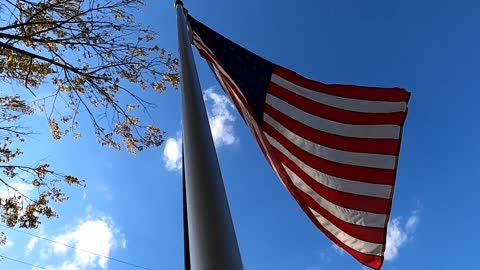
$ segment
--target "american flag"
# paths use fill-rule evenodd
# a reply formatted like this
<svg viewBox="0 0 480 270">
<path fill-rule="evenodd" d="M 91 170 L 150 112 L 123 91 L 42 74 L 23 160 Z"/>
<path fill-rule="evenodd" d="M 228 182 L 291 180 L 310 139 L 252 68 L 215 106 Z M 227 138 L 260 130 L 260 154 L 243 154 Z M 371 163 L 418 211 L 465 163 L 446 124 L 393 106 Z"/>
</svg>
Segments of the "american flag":
<svg viewBox="0 0 480 270">
<path fill-rule="evenodd" d="M 387 226 L 391 208 L 403 127 L 407 113 L 407 104 L 411 94 L 402 88 L 384 88 L 326 84 L 305 78 L 292 71 L 272 63 L 243 48 L 212 30 L 189 15 L 188 20 L 195 46 L 209 64 L 216 77 L 250 129 L 267 160 L 284 185 L 310 219 L 328 238 L 363 264 L 375 269 L 381 269 L 386 243 Z"/>
</svg>

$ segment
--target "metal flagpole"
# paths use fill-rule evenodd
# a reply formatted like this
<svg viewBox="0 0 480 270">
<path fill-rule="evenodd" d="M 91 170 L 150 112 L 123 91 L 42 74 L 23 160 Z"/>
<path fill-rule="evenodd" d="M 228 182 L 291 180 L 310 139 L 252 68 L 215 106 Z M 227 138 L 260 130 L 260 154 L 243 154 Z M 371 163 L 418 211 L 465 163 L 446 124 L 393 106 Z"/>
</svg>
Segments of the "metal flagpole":
<svg viewBox="0 0 480 270">
<path fill-rule="evenodd" d="M 188 33 L 184 7 L 182 1 L 178 0 L 174 4 L 177 12 L 177 21 L 180 61 L 180 68 L 182 95 L 184 166 L 186 186 L 186 193 L 190 258 L 192 270 L 243 270 L 242 262 L 220 170 L 210 129 L 191 47 L 191 41 Z"/>
<path fill-rule="evenodd" d="M 184 270 L 191 270 L 190 255 L 189 238 L 188 227 L 187 206 L 186 190 L 185 175 L 184 156 L 184 152 L 183 143 L 182 145 L 182 191 L 183 213 L 183 219 L 184 241 Z"/>
</svg>

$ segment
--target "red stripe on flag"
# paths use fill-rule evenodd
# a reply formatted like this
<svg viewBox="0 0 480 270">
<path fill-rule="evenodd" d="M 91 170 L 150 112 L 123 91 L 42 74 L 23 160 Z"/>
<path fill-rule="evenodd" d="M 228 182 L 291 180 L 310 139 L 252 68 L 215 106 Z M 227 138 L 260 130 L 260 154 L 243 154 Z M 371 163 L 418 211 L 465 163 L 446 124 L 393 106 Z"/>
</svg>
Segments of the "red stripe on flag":
<svg viewBox="0 0 480 270">
<path fill-rule="evenodd" d="M 274 70 L 274 73 L 283 78 L 299 86 L 323 93 L 347 98 L 368 100 L 377 101 L 407 102 L 411 94 L 402 88 L 390 88 L 368 87 L 349 85 L 325 84 L 305 78 L 297 73 L 277 65 Z"/>
<path fill-rule="evenodd" d="M 338 122 L 356 125 L 383 125 L 387 124 L 398 125 L 402 125 L 405 113 L 401 112 L 389 113 L 366 113 L 349 111 L 322 104 L 293 93 L 272 82 L 271 82 L 268 88 L 269 93 L 302 110 L 316 116 Z"/>
<path fill-rule="evenodd" d="M 390 185 L 394 184 L 395 171 L 391 170 L 375 168 L 357 166 L 338 163 L 326 160 L 307 152 L 297 146 L 287 139 L 267 123 L 263 122 L 263 130 L 275 139 L 295 156 L 311 167 L 330 175 L 345 179 L 356 181 Z"/>
<path fill-rule="evenodd" d="M 255 138 L 259 144 L 264 154 L 268 151 L 271 155 L 273 164 L 269 164 L 276 169 L 280 176 L 282 182 L 284 182 L 290 192 L 310 219 L 323 233 L 337 245 L 345 250 L 363 264 L 378 270 L 383 262 L 383 258 L 379 256 L 367 255 L 350 248 L 341 242 L 325 229 L 319 223 L 308 208 L 310 203 L 313 209 L 320 214 L 322 213 L 318 208 L 318 204 L 312 202 L 308 203 L 305 201 L 309 198 L 304 198 L 299 194 L 305 194 L 294 187 L 291 181 L 274 153 L 275 149 L 270 145 L 263 134 L 258 134 L 254 133 Z M 333 216 L 331 216 L 328 220 L 337 219 L 341 222 L 336 226 L 346 232 L 352 232 L 352 236 L 366 241 L 371 240 L 376 240 L 374 241 L 368 241 L 374 243 L 385 243 L 386 231 L 384 228 L 373 228 L 354 225 L 343 221 Z M 237 95 L 240 101 L 251 115 L 253 116 L 251 110 L 243 96 L 236 91 L 239 91 L 229 79 L 220 70 L 221 78 L 227 88 L 226 90 Z M 216 66 L 217 69 L 221 69 L 221 65 L 217 62 L 215 57 L 211 56 L 208 52 L 201 49 L 197 46 L 202 56 Z M 267 150 L 263 148 L 259 140 L 263 140 L 266 144 Z M 238 102 L 234 101 L 237 108 L 243 117 Z M 327 217 L 326 213 L 321 216 Z M 247 122 L 246 118 L 243 119 Z M 372 180 L 370 177 L 368 179 Z"/>
<path fill-rule="evenodd" d="M 336 220 L 338 221 L 336 226 L 346 232 L 350 232 L 350 235 L 359 239 L 370 239 L 372 243 L 385 243 L 386 231 L 384 228 L 371 228 L 359 226 L 347 223 L 330 214 L 322 208 L 308 196 L 294 186 L 283 167 L 280 163 L 277 156 L 273 155 L 275 166 L 287 188 L 291 194 L 305 213 L 314 224 L 320 230 L 335 244 L 343 249 L 360 262 L 365 265 L 375 269 L 380 269 L 383 263 L 383 257 L 379 256 L 365 254 L 352 249 L 339 240 L 321 225 L 310 210 L 310 207 L 327 219 L 331 221 Z M 270 145 L 268 146 L 269 152 L 273 154 L 277 150 Z M 303 194 L 308 198 L 304 198 Z M 322 211 L 327 213 L 322 213 Z"/>
<path fill-rule="evenodd" d="M 337 245 L 344 249 L 345 251 L 364 264 L 371 267 L 375 269 L 379 269 L 381 265 L 381 261 L 379 259 L 383 260 L 383 257 L 367 254 L 365 254 L 351 248 L 346 245 L 338 239 L 318 222 L 318 221 L 308 208 L 307 210 L 304 210 L 310 218 L 317 226 L 327 237 L 331 240 Z M 375 239 L 376 238 L 381 240 L 376 242 L 384 245 L 383 239 L 386 234 L 386 230 L 384 229 L 362 227 L 354 225 L 348 224 L 355 228 L 350 229 L 351 232 L 355 232 L 357 234 L 363 230 L 364 236 L 373 238 L 372 235 L 376 235 Z M 327 217 L 329 215 L 336 218 L 322 208 L 312 199 L 306 194 L 299 190 L 300 195 L 304 202 L 307 207 L 312 208 L 316 212 L 324 217 L 334 224 L 339 228 L 331 219 Z M 382 232 L 375 232 L 372 230 L 382 230 Z M 326 215 L 320 211 L 328 213 L 328 215 Z M 362 239 L 362 238 L 354 236 L 355 238 Z M 372 241 L 368 241 L 368 242 L 376 243 Z M 349 234 L 348 232 L 342 229 L 345 232 Z"/>
<path fill-rule="evenodd" d="M 302 191 L 297 189 L 300 195 L 305 202 L 308 207 L 312 209 L 344 232 L 353 237 L 367 242 L 380 244 L 384 244 L 383 239 L 384 235 L 386 232 L 386 228 L 380 228 L 360 226 L 346 222 L 340 219 L 326 210 L 322 207 L 313 199 L 307 194 Z"/>
<path fill-rule="evenodd" d="M 382 214 L 390 214 L 390 200 L 388 199 L 373 197 L 349 193 L 330 188 L 318 182 L 307 174 L 291 160 L 280 152 L 276 152 L 280 161 L 284 164 L 318 194 L 332 203 L 350 209 L 375 213 Z"/>
<path fill-rule="evenodd" d="M 312 142 L 332 148 L 345 151 L 392 155 L 397 155 L 399 140 L 393 139 L 380 139 L 358 138 L 346 137 L 323 132 L 301 123 L 293 119 L 274 108 L 268 104 L 264 104 L 264 112 L 280 123 L 289 130 L 293 131 L 300 136 Z"/>
<path fill-rule="evenodd" d="M 233 92 L 232 86 L 229 83 L 227 78 L 219 72 L 220 74 L 220 78 L 217 79 L 222 80 L 225 86 L 226 87 L 227 87 L 226 91 Z M 242 117 L 244 121 L 248 121 L 245 119 L 247 119 L 245 115 L 244 117 L 243 111 L 239 108 L 241 108 L 239 104 L 238 105 L 238 100 L 235 98 L 231 98 L 232 101 L 237 109 L 237 110 Z"/>
<path fill-rule="evenodd" d="M 383 263 L 383 258 L 384 257 L 364 254 L 352 249 L 339 240 L 321 225 L 309 209 L 309 205 L 301 195 L 303 193 L 295 187 L 279 160 L 278 155 L 278 150 L 269 144 L 264 134 L 261 134 L 263 141 L 267 142 L 267 149 L 271 156 L 275 167 L 281 179 L 285 184 L 288 190 L 305 213 L 318 229 L 322 231 L 331 241 L 351 255 L 360 262 L 365 265 L 375 269 L 380 269 Z M 336 220 L 338 221 L 336 226 L 346 232 L 350 232 L 350 235 L 359 239 L 365 239 L 372 240 L 371 243 L 385 243 L 386 232 L 386 228 L 373 228 L 358 226 L 345 222 L 332 215 L 328 216 L 330 214 L 324 210 L 327 214 L 321 215 L 330 220 Z M 316 202 L 311 206 L 317 213 L 321 214 L 321 210 L 316 207 Z"/>
</svg>

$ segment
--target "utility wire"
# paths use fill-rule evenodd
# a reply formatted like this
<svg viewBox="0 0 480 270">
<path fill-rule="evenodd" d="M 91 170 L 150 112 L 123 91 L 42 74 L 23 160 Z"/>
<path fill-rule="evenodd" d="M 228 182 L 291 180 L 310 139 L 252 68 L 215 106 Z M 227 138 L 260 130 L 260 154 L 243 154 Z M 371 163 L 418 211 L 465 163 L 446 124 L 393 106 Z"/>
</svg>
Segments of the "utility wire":
<svg viewBox="0 0 480 270">
<path fill-rule="evenodd" d="M 6 256 L 2 254 L 0 254 L 0 259 L 5 259 L 15 262 L 30 266 L 37 268 L 35 269 L 50 270 L 47 268 L 36 265 L 23 261 L 11 258 Z"/>
<path fill-rule="evenodd" d="M 25 234 L 36 238 L 51 242 L 57 244 L 62 245 L 69 248 L 77 250 L 97 256 L 101 257 L 121 263 L 127 265 L 141 269 L 147 270 L 151 270 L 153 269 L 149 268 L 139 265 L 125 261 L 107 256 L 90 251 L 60 242 L 44 237 L 40 236 L 21 230 L 14 228 L 9 227 L 2 224 L 0 224 L 1 227 L 7 228 L 11 230 Z M 39 268 L 42 269 L 46 269 L 44 268 Z"/>
</svg>

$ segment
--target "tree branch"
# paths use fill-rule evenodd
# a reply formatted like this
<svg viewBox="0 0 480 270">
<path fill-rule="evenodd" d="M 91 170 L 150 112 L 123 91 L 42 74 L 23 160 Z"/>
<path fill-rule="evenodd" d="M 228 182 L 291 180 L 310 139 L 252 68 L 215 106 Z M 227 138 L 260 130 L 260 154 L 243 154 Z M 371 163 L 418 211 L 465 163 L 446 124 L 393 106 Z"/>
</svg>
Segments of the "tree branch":
<svg viewBox="0 0 480 270">
<path fill-rule="evenodd" d="M 107 78 L 95 76 L 82 72 L 78 69 L 72 66 L 60 63 L 57 62 L 49 58 L 29 52 L 15 47 L 0 41 L 0 46 L 22 54 L 28 56 L 32 58 L 38 59 L 51 64 L 70 71 L 83 76 L 87 76 L 91 78 L 97 79 L 106 80 Z"/>
</svg>

